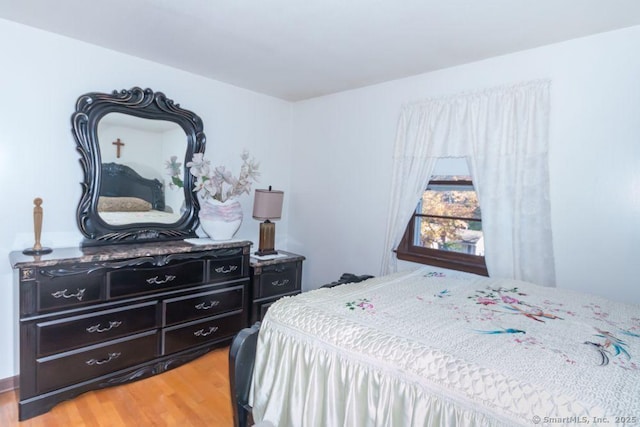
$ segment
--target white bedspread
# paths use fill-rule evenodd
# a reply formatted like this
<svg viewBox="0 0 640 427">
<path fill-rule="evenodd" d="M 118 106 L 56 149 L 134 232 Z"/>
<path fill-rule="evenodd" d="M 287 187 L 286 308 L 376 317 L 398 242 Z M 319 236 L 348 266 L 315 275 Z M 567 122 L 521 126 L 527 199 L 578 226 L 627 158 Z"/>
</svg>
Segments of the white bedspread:
<svg viewBox="0 0 640 427">
<path fill-rule="evenodd" d="M 99 214 L 102 219 L 109 224 L 114 225 L 122 225 L 134 223 L 151 223 L 172 224 L 177 222 L 181 218 L 181 214 L 154 210 L 149 211 L 119 212 L 100 212 Z"/>
<path fill-rule="evenodd" d="M 338 426 L 507 425 L 574 425 L 588 421 L 590 425 L 640 424 L 640 306 L 616 303 L 597 297 L 515 281 L 482 278 L 454 279 L 423 269 L 283 298 L 271 306 L 261 326 L 252 393 L 254 420 L 268 420 L 276 426 Z"/>
</svg>

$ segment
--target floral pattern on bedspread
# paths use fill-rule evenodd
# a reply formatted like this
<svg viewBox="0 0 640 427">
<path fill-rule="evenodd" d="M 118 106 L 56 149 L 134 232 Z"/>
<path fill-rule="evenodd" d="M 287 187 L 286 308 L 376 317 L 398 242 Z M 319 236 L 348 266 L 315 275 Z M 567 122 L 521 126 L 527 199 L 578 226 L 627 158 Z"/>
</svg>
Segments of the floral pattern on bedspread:
<svg viewBox="0 0 640 427">
<path fill-rule="evenodd" d="M 465 322 L 483 325 L 478 322 L 487 322 L 505 324 L 509 324 L 509 316 L 523 316 L 534 321 L 544 323 L 550 320 L 564 320 L 564 316 L 576 316 L 576 312 L 565 308 L 565 304 L 545 299 L 537 305 L 526 302 L 527 293 L 520 291 L 518 287 L 509 288 L 488 286 L 485 288 L 472 291 L 461 289 L 468 299 L 481 307 L 476 310 L 471 306 L 465 310 L 456 305 L 445 307 L 458 313 L 455 318 L 460 321 L 462 315 Z M 619 338 L 619 333 L 640 339 L 640 334 L 632 331 L 640 331 L 639 319 L 632 316 L 628 330 L 622 329 L 618 324 L 609 320 L 609 314 L 603 311 L 599 305 L 591 303 L 582 307 L 591 311 L 594 321 L 605 324 L 617 331 L 616 333 L 601 329 L 594 325 L 595 333 L 591 336 L 585 336 L 586 340 L 582 343 L 599 355 L 597 365 L 606 367 L 613 358 L 613 364 L 629 370 L 638 370 L 639 366 L 635 362 L 630 362 L 632 358 L 628 350 L 628 343 Z M 571 359 L 562 349 L 548 347 L 541 341 L 532 336 L 525 338 L 514 338 L 514 342 L 523 345 L 527 349 L 538 346 L 542 349 L 551 351 L 568 363 L 575 364 L 575 360 Z M 526 330 L 503 326 L 493 329 L 472 329 L 477 333 L 489 335 L 508 334 L 526 334 Z M 346 307 L 352 310 L 359 308 L 372 314 L 375 313 L 374 306 L 369 298 L 363 298 L 346 303 Z M 436 298 L 443 298 L 453 296 L 448 289 L 444 289 L 432 295 Z M 429 272 L 422 277 L 446 277 L 444 273 Z M 424 302 L 424 297 L 417 294 L 416 299 Z"/>
<path fill-rule="evenodd" d="M 630 392 L 628 388 L 640 390 L 640 371 L 635 359 L 640 352 L 640 307 L 565 290 L 541 287 L 526 282 L 478 277 L 461 279 L 425 274 L 419 270 L 328 289 L 322 289 L 279 300 L 271 307 L 262 327 L 277 328 L 279 324 L 297 330 L 296 334 L 310 334 L 317 345 L 326 342 L 330 348 L 341 348 L 348 353 L 355 352 L 389 370 L 405 372 L 432 387 L 437 384 L 445 393 L 497 407 L 517 418 L 530 420 L 532 416 L 571 414 L 595 416 L 617 416 L 640 409 L 640 393 Z M 473 379 L 478 377 L 494 376 L 488 386 Z M 509 390 L 506 395 L 486 387 Z M 398 348 L 406 348 L 409 354 L 404 356 Z"/>
<path fill-rule="evenodd" d="M 353 310 L 359 309 L 370 312 L 373 312 L 374 308 L 373 304 L 371 304 L 370 300 L 369 300 L 365 298 L 361 298 L 360 300 L 347 302 L 345 305 L 348 309 Z"/>
<path fill-rule="evenodd" d="M 517 287 L 510 289 L 501 288 L 495 289 L 488 287 L 483 290 L 477 290 L 475 294 L 467 297 L 495 312 L 498 316 L 507 315 L 521 315 L 538 322 L 544 322 L 557 319 L 564 320 L 559 314 L 563 316 L 577 316 L 574 311 L 566 309 L 564 304 L 545 299 L 540 305 L 532 305 L 525 301 L 527 294 L 519 291 Z M 623 360 L 617 359 L 613 363 L 623 368 L 637 370 L 638 366 L 633 362 L 629 363 L 631 356 L 627 350 L 628 344 L 610 332 L 594 326 L 596 332 L 594 336 L 602 339 L 598 341 L 586 340 L 582 343 L 595 350 L 600 356 L 598 365 L 605 366 L 609 364 L 611 358 L 620 356 Z M 640 338 L 640 335 L 631 333 L 619 327 L 616 323 L 608 321 L 609 313 L 602 312 L 600 306 L 590 304 L 583 306 L 594 312 L 594 320 L 606 323 L 621 333 Z M 526 330 L 507 328 L 506 329 L 483 331 L 475 331 L 486 334 L 515 333 L 526 334 Z M 525 340 L 515 339 L 518 344 L 537 345 L 545 346 L 533 337 Z M 551 348 L 550 350 L 564 358 L 567 363 L 575 363 L 575 361 L 568 357 L 561 349 Z M 489 320 L 485 317 L 479 319 L 483 321 Z M 507 324 L 509 319 L 503 319 Z M 637 328 L 632 323 L 631 328 Z"/>
</svg>

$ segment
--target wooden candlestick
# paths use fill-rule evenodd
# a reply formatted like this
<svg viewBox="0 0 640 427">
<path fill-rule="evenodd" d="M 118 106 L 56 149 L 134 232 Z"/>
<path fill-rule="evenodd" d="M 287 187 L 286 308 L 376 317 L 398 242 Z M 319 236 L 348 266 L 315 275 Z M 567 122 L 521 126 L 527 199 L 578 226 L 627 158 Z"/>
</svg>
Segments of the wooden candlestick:
<svg viewBox="0 0 640 427">
<path fill-rule="evenodd" d="M 46 254 L 52 252 L 51 248 L 42 247 L 40 241 L 42 228 L 43 216 L 43 209 L 41 206 L 42 202 L 42 198 L 34 198 L 34 204 L 35 206 L 33 210 L 34 224 L 35 243 L 33 247 L 23 250 L 23 253 L 27 255 L 37 255 Z"/>
</svg>

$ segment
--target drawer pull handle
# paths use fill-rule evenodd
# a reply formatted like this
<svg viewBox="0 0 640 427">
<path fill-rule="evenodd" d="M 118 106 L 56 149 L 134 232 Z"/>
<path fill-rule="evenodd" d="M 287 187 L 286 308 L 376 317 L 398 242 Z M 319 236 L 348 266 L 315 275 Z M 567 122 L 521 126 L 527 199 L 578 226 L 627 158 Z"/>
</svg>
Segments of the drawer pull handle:
<svg viewBox="0 0 640 427">
<path fill-rule="evenodd" d="M 121 321 L 109 321 L 109 326 L 101 329 L 100 324 L 99 324 L 86 328 L 86 332 L 92 333 L 96 332 L 101 333 L 111 330 L 111 329 L 119 327 L 122 323 Z"/>
<path fill-rule="evenodd" d="M 149 284 L 153 284 L 160 285 L 173 281 L 176 277 L 177 276 L 169 275 L 165 275 L 165 279 L 163 280 L 159 280 L 157 276 L 148 279 L 145 281 Z"/>
<path fill-rule="evenodd" d="M 86 290 L 85 288 L 81 289 L 78 289 L 76 294 L 67 294 L 67 289 L 60 291 L 53 292 L 51 295 L 55 298 L 62 298 L 68 299 L 76 297 L 78 301 L 82 301 L 84 294 Z"/>
<path fill-rule="evenodd" d="M 239 266 L 235 265 L 231 265 L 227 268 L 224 267 L 224 266 L 216 268 L 215 267 L 215 272 L 218 273 L 227 274 L 237 270 Z"/>
<path fill-rule="evenodd" d="M 209 335 L 217 331 L 220 328 L 217 326 L 212 326 L 208 328 L 208 331 L 205 331 L 205 329 L 201 329 L 195 332 L 194 331 L 194 336 L 200 336 L 204 337 Z"/>
<path fill-rule="evenodd" d="M 91 359 L 85 362 L 87 365 L 91 366 L 96 365 L 100 365 L 108 363 L 113 360 L 119 357 L 122 354 L 119 352 L 117 353 L 109 353 L 107 359 L 98 360 L 96 359 Z"/>
<path fill-rule="evenodd" d="M 220 301 L 216 300 L 210 300 L 208 306 L 206 302 L 203 302 L 199 304 L 195 305 L 195 308 L 199 310 L 207 310 L 220 304 Z"/>
<path fill-rule="evenodd" d="M 275 281 L 271 282 L 272 286 L 280 287 L 285 285 L 289 283 L 289 279 L 285 279 L 281 281 Z"/>
</svg>

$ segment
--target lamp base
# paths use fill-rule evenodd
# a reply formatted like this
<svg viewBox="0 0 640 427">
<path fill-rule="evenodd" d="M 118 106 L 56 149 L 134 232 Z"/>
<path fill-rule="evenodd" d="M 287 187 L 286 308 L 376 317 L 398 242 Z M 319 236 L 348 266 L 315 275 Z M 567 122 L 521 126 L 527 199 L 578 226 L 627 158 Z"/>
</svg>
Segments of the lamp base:
<svg viewBox="0 0 640 427">
<path fill-rule="evenodd" d="M 277 252 L 279 251 L 275 250 L 259 251 L 261 250 L 254 252 L 255 255 L 260 256 L 275 255 L 279 253 Z"/>
<path fill-rule="evenodd" d="M 264 222 L 260 224 L 260 230 L 259 247 L 255 254 L 259 256 L 278 254 L 274 248 L 275 232 L 275 224 L 269 220 L 265 220 Z"/>
</svg>

